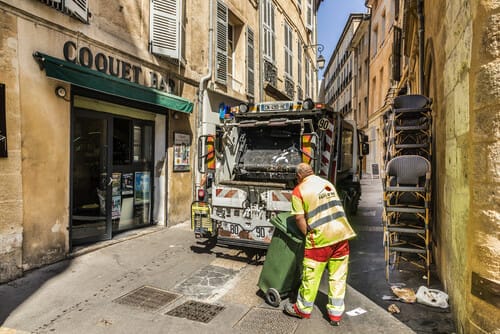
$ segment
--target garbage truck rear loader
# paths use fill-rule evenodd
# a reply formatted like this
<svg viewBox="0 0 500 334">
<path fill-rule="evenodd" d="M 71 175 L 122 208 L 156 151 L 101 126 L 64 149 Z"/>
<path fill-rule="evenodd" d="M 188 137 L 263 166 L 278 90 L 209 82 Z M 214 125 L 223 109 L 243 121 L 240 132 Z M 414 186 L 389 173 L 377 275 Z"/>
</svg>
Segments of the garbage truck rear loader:
<svg viewBox="0 0 500 334">
<path fill-rule="evenodd" d="M 275 227 L 270 223 L 270 219 L 280 213 L 290 211 L 292 190 L 296 184 L 296 165 L 301 162 L 309 163 L 317 174 L 340 184 L 339 192 L 347 202 L 344 204 L 352 209 L 356 207 L 360 197 L 359 174 L 362 147 L 359 134 L 354 124 L 344 120 L 340 114 L 322 104 L 314 103 L 309 99 L 302 102 L 287 101 L 269 102 L 248 105 L 244 104 L 228 109 L 214 133 L 201 135 L 198 139 L 198 170 L 208 180 L 197 191 L 198 201 L 194 202 L 192 208 L 192 227 L 196 236 L 204 238 L 216 238 L 217 244 L 238 247 L 267 249 Z"/>
</svg>

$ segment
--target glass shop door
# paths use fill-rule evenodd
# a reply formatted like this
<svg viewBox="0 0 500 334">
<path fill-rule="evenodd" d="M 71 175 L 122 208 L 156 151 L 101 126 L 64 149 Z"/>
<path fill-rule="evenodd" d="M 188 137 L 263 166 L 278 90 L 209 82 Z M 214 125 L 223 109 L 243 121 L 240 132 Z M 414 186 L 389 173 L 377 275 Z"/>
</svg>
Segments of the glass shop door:
<svg viewBox="0 0 500 334">
<path fill-rule="evenodd" d="M 71 221 L 70 225 L 71 247 L 82 244 L 111 239 L 112 235 L 111 210 L 111 192 L 113 180 L 111 170 L 111 164 L 112 120 L 110 115 L 89 111 L 76 109 L 73 114 L 72 127 L 72 158 Z"/>
</svg>

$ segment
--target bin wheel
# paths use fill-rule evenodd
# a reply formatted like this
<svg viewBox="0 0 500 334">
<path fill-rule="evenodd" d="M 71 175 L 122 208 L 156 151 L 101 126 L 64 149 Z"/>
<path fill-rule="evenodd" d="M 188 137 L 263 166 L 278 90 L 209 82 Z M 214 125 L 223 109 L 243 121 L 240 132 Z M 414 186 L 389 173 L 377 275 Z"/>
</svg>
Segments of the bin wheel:
<svg viewBox="0 0 500 334">
<path fill-rule="evenodd" d="M 276 289 L 272 288 L 269 288 L 265 295 L 265 299 L 267 303 L 274 307 L 278 307 L 279 306 L 281 302 L 281 298 L 279 293 Z"/>
</svg>

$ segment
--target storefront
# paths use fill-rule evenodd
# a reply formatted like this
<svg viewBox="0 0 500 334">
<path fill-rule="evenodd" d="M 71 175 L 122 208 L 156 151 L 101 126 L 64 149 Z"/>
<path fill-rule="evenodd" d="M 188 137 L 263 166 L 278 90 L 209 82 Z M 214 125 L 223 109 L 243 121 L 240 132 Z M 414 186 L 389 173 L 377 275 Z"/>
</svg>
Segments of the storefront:
<svg viewBox="0 0 500 334">
<path fill-rule="evenodd" d="M 165 189 L 168 189 L 167 179 L 161 171 L 166 165 L 168 145 L 169 113 L 180 112 L 189 114 L 192 110 L 192 103 L 187 100 L 141 84 L 142 68 L 101 52 L 94 55 L 90 47 L 76 49 L 74 42 L 68 41 L 63 46 L 65 59 L 56 58 L 36 51 L 33 56 L 48 79 L 60 82 L 55 91 L 56 96 L 70 102 L 70 120 L 69 225 L 69 247 L 110 239 L 119 232 L 155 224 L 164 224 L 166 213 Z M 113 59 L 118 66 L 112 69 Z M 189 153 L 189 148 L 185 148 L 183 154 Z M 115 71 L 116 75 L 111 75 L 109 71 Z"/>
</svg>

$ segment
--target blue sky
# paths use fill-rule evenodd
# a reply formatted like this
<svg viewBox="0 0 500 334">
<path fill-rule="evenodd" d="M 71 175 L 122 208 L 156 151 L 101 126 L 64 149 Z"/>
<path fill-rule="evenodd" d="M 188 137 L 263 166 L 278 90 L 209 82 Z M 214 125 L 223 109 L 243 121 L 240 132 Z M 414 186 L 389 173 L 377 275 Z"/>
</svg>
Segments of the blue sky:
<svg viewBox="0 0 500 334">
<path fill-rule="evenodd" d="M 344 27 L 346 23 L 350 13 L 366 13 L 368 9 L 364 6 L 365 0 L 324 0 L 321 4 L 317 15 L 318 43 L 323 44 L 324 48 L 322 54 L 325 58 L 327 63 L 333 52 Z M 319 71 L 319 78 L 321 79 L 323 75 L 323 71 Z"/>
</svg>

